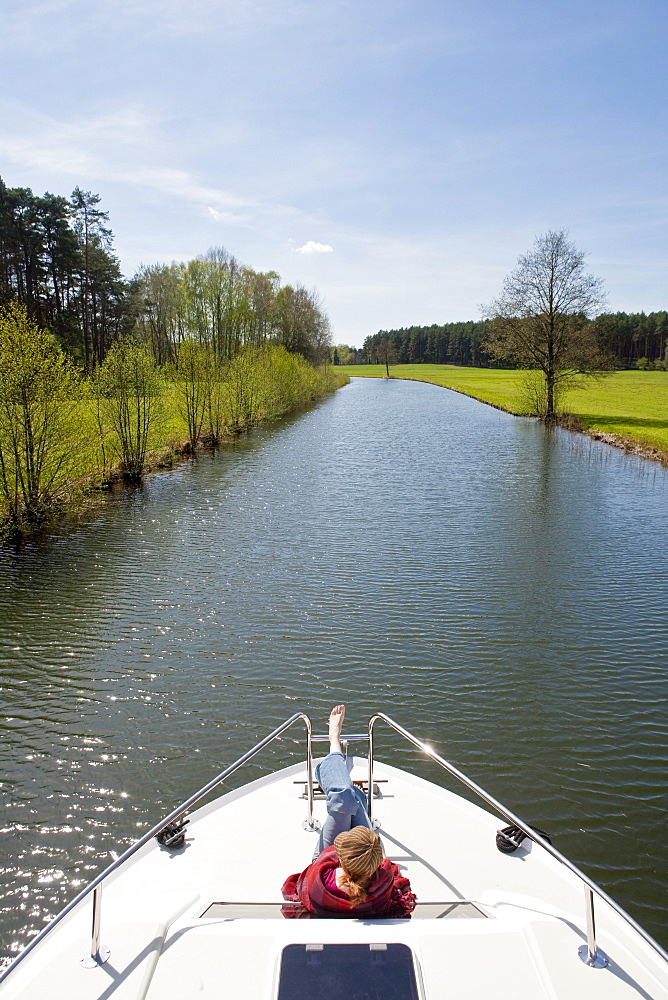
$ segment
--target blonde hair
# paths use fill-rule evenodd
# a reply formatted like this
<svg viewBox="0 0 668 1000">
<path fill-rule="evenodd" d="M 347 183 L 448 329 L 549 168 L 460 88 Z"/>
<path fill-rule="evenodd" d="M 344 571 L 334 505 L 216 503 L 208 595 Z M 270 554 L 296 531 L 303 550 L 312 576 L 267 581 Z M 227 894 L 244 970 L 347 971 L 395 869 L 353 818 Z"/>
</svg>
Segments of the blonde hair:
<svg viewBox="0 0 668 1000">
<path fill-rule="evenodd" d="M 366 887 L 384 859 L 382 845 L 379 835 L 365 826 L 357 826 L 338 835 L 333 842 L 344 872 L 346 886 L 352 906 L 362 903 L 367 899 Z"/>
</svg>

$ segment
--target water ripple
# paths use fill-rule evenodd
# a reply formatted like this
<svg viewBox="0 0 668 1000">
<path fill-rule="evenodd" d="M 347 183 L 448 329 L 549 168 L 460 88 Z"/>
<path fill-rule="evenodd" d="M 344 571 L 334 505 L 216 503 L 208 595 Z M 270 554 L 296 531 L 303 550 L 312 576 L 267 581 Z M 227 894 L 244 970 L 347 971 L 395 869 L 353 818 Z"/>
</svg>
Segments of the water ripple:
<svg viewBox="0 0 668 1000">
<path fill-rule="evenodd" d="M 322 719 L 333 701 L 348 700 L 353 728 L 379 707 L 428 740 L 510 806 L 553 834 L 555 842 L 665 943 L 668 937 L 665 903 L 667 580 L 663 539 L 668 523 L 668 473 L 577 436 L 545 430 L 430 385 L 358 380 L 308 413 L 251 435 L 214 457 L 206 456 L 117 494 L 88 522 L 17 552 L 0 551 L 0 716 L 3 722 L 3 838 L 0 937 L 5 954 L 17 949 L 96 871 L 164 813 L 298 707 Z M 439 782 L 444 776 L 387 733 L 379 731 L 379 752 Z M 300 747 L 286 738 L 251 763 L 237 784 L 296 759 Z"/>
</svg>

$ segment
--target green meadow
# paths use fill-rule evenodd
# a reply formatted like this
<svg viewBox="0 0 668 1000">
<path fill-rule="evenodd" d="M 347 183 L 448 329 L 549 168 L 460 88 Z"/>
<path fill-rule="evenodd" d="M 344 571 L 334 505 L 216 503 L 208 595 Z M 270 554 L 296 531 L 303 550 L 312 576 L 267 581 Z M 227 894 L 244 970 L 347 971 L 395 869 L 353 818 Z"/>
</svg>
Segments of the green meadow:
<svg viewBox="0 0 668 1000">
<path fill-rule="evenodd" d="M 658 452 L 663 460 L 668 460 L 668 371 L 619 371 L 589 381 L 582 387 L 569 391 L 562 400 L 562 408 L 576 417 L 581 428 L 587 432 L 614 435 L 618 443 Z M 391 377 L 428 382 L 458 391 L 515 414 L 526 416 L 529 412 L 523 371 L 459 367 L 447 365 L 416 364 L 390 366 Z M 353 366 L 341 366 L 338 370 L 350 376 L 385 377 L 384 365 Z"/>
</svg>

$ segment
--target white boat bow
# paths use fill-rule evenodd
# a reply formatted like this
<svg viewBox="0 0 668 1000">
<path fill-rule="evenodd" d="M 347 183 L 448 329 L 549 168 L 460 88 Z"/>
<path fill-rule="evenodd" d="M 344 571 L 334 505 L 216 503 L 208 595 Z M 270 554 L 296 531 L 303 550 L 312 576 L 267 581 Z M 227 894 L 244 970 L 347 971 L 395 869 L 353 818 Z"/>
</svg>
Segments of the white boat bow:
<svg viewBox="0 0 668 1000">
<path fill-rule="evenodd" d="M 409 879 L 419 902 L 411 920 L 355 919 L 284 919 L 280 887 L 287 876 L 307 866 L 326 807 L 313 788 L 311 728 L 308 718 L 299 712 L 150 831 L 93 882 L 40 934 L 1 976 L 0 997 L 9 1000 L 163 1000 L 164 996 L 263 1000 L 357 996 L 377 1000 L 556 1000 L 668 1000 L 668 955 L 617 904 L 522 821 L 428 747 L 382 713 L 372 718 L 368 734 L 347 738 L 369 741 L 369 758 L 353 758 L 352 776 L 372 791 L 368 802 L 388 856 Z M 512 855 L 497 851 L 498 817 L 449 790 L 373 758 L 373 729 L 377 720 L 389 724 L 530 836 Z M 190 814 L 184 845 L 175 849 L 160 845 L 154 836 L 217 787 L 221 781 L 300 719 L 307 725 L 307 759 L 218 797 Z"/>
</svg>

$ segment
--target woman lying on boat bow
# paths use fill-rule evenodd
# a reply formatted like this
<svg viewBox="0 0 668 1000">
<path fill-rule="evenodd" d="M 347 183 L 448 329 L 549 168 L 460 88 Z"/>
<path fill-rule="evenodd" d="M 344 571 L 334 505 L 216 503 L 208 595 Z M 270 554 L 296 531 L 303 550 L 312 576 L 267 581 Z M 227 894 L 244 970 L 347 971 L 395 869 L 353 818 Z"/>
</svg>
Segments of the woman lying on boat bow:
<svg viewBox="0 0 668 1000">
<path fill-rule="evenodd" d="M 302 906 L 284 908 L 284 916 L 364 917 L 407 918 L 414 908 L 416 900 L 408 880 L 401 875 L 396 865 L 385 857 L 380 837 L 372 830 L 363 793 L 352 784 L 342 749 L 340 739 L 345 712 L 345 705 L 336 705 L 329 716 L 330 754 L 316 766 L 316 776 L 327 798 L 327 819 L 323 826 L 313 862 L 302 872 L 289 876 L 282 888 L 283 898 Z"/>
</svg>

